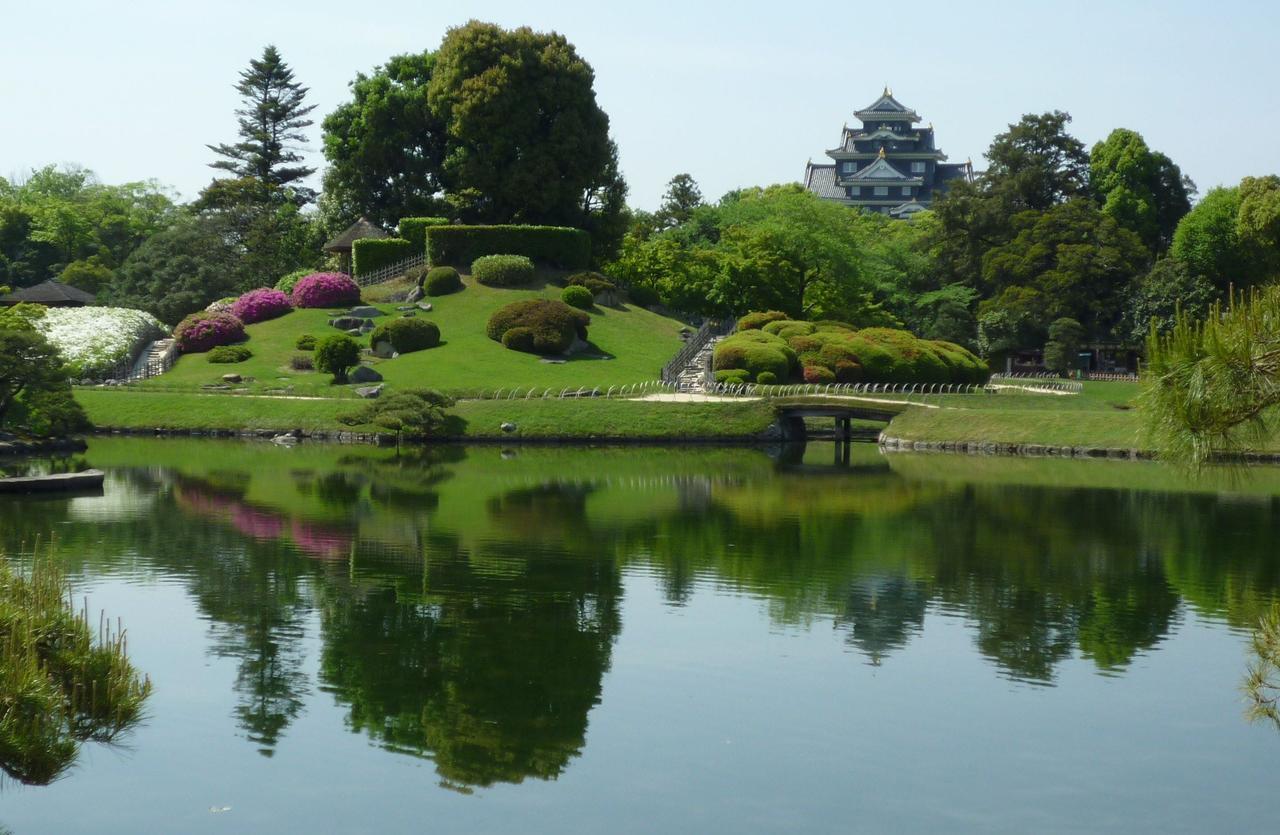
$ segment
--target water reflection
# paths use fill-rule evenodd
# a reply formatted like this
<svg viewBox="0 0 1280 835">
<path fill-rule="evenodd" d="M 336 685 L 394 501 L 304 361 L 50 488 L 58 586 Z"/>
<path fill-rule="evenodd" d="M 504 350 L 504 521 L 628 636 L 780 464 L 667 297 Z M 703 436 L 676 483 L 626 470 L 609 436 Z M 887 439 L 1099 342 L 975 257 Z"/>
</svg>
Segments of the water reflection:
<svg viewBox="0 0 1280 835">
<path fill-rule="evenodd" d="M 1186 609 L 1248 627 L 1277 597 L 1280 573 L 1269 543 L 1276 534 L 1280 473 L 1226 495 L 1213 484 L 1183 484 L 1148 464 L 1093 462 L 994 462 L 965 458 L 881 456 L 871 446 L 818 446 L 773 457 L 751 450 L 440 450 L 405 456 L 386 450 L 207 442 L 103 439 L 94 443 L 87 460 L 110 471 L 106 494 L 89 508 L 83 500 L 0 503 L 0 535 L 10 551 L 56 529 L 70 571 L 158 576 L 182 582 L 211 626 L 209 653 L 236 661 L 236 719 L 244 735 L 266 756 L 275 751 L 318 690 L 339 701 L 351 730 L 392 751 L 431 758 L 443 784 L 458 789 L 561 775 L 580 750 L 620 633 L 624 576 L 633 569 L 658 576 L 668 603 L 681 606 L 709 587 L 758 597 L 775 623 L 801 628 L 825 621 L 869 664 L 888 665 L 937 617 L 960 618 L 971 628 L 973 648 L 1000 676 L 1050 686 L 1066 660 L 1083 656 L 1103 675 L 1119 675 L 1174 633 Z M 318 681 L 309 677 L 306 650 L 313 640 L 320 650 Z"/>
</svg>

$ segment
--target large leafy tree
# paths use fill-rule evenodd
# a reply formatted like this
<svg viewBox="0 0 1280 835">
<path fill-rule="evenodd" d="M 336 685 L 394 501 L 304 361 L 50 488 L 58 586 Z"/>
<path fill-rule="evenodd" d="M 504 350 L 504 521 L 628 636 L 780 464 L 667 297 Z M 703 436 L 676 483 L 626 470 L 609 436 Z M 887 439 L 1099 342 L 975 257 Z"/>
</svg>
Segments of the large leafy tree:
<svg viewBox="0 0 1280 835">
<path fill-rule="evenodd" d="M 445 139 L 443 124 L 435 117 L 427 101 L 427 89 L 436 60 L 433 52 L 396 56 L 368 75 L 361 74 L 350 84 L 352 100 L 341 105 L 324 119 L 324 153 L 329 165 L 324 176 L 325 198 L 334 202 L 334 226 L 345 226 L 363 214 L 382 226 L 394 226 L 400 218 L 438 213 Z"/>
<path fill-rule="evenodd" d="M 302 164 L 303 157 L 296 151 L 307 142 L 304 130 L 314 123 L 307 117 L 316 106 L 304 104 L 308 89 L 295 80 L 293 72 L 274 45 L 267 45 L 260 58 L 251 60 L 235 87 L 242 97 L 242 106 L 236 110 L 240 140 L 233 144 L 208 145 L 221 158 L 209 165 L 214 168 L 229 172 L 238 178 L 249 178 L 269 187 L 290 187 L 296 196 L 305 201 L 314 198 L 314 193 L 299 182 L 314 173 L 314 169 Z"/>
<path fill-rule="evenodd" d="M 1269 176 L 1256 178 L 1246 177 L 1239 186 L 1214 188 L 1181 220 L 1175 232 L 1170 252 L 1194 273 L 1208 279 L 1223 296 L 1233 287 L 1241 289 L 1266 282 L 1280 273 L 1280 178 Z"/>
<path fill-rule="evenodd" d="M 1086 191 L 1089 160 L 1084 144 L 1067 132 L 1071 116 L 1060 110 L 1037 115 L 1028 114 L 995 139 L 986 154 L 990 164 L 985 177 L 1016 209 L 1044 210 L 1057 203 Z"/>
<path fill-rule="evenodd" d="M 0 427 L 4 426 L 7 418 L 11 416 L 22 397 L 37 397 L 41 394 L 65 389 L 67 379 L 62 360 L 57 351 L 38 331 L 14 317 L 0 318 Z"/>
<path fill-rule="evenodd" d="M 1116 129 L 1104 140 L 1093 147 L 1090 157 L 1089 180 L 1091 191 L 1103 208 L 1103 212 L 1138 234 L 1152 252 L 1163 250 L 1171 241 L 1179 220 L 1190 210 L 1190 197 L 1194 192 L 1194 185 L 1166 155 L 1150 149 L 1140 134 L 1129 129 Z"/>
<path fill-rule="evenodd" d="M 242 289 L 239 271 L 239 252 L 226 219 L 215 215 L 187 216 L 172 227 L 152 236 L 125 263 L 106 296 L 114 304 L 146 310 L 165 322 L 176 323 L 185 315 Z"/>
<path fill-rule="evenodd" d="M 1152 332 L 1167 333 L 1173 328 L 1178 311 L 1182 311 L 1196 319 L 1206 316 L 1217 294 L 1212 284 L 1204 277 L 1193 273 L 1185 263 L 1175 258 L 1165 257 L 1157 261 L 1149 272 L 1138 281 L 1133 288 L 1128 315 L 1128 338 L 1132 343 L 1141 344 Z"/>
</svg>

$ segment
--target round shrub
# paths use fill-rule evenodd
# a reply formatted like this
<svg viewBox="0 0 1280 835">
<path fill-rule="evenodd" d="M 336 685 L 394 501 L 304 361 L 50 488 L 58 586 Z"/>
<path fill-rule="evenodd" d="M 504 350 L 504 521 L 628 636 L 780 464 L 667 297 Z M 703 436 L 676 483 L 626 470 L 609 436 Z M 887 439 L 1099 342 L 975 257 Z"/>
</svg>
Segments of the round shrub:
<svg viewBox="0 0 1280 835">
<path fill-rule="evenodd" d="M 768 311 L 764 312 L 754 312 L 746 314 L 738 320 L 737 327 L 737 331 L 743 331 L 760 329 L 766 324 L 774 321 L 789 320 L 790 316 L 784 312 L 778 311 Z"/>
<path fill-rule="evenodd" d="M 290 359 L 290 368 L 296 371 L 307 371 L 314 370 L 314 359 L 311 354 L 305 353 L 296 353 Z"/>
<path fill-rule="evenodd" d="M 207 361 L 211 363 L 226 364 L 244 362 L 253 356 L 252 352 L 248 347 L 240 345 L 223 345 L 212 349 L 206 354 Z"/>
<path fill-rule="evenodd" d="M 486 286 L 499 287 L 509 287 L 522 286 L 531 282 L 534 276 L 534 264 L 528 257 L 517 255 L 486 255 L 472 261 L 471 274 L 475 279 Z"/>
<path fill-rule="evenodd" d="M 295 343 L 295 348 L 304 351 L 311 351 L 315 350 L 317 340 L 315 336 L 309 334 L 305 334 L 298 337 Z"/>
<path fill-rule="evenodd" d="M 778 380 L 777 376 L 773 372 L 767 371 L 762 371 L 757 376 L 756 382 L 762 385 L 772 385 L 777 384 Z"/>
<path fill-rule="evenodd" d="M 360 362 L 360 346 L 353 338 L 345 334 L 335 334 L 319 341 L 315 349 L 314 364 L 317 370 L 331 374 L 336 382 L 341 382 L 346 380 L 348 370 Z"/>
<path fill-rule="evenodd" d="M 779 336 L 785 340 L 789 340 L 793 337 L 813 335 L 817 330 L 817 326 L 812 323 L 787 319 L 768 322 L 761 328 L 764 332 Z"/>
<path fill-rule="evenodd" d="M 182 320 L 174 331 L 174 337 L 183 353 L 195 353 L 204 352 L 218 346 L 243 341 L 245 337 L 244 326 L 240 319 L 227 312 L 202 311 L 191 314 Z"/>
<path fill-rule="evenodd" d="M 291 311 L 292 307 L 288 296 L 278 289 L 260 288 L 244 293 L 232 304 L 230 312 L 246 324 L 250 324 L 277 318 Z"/>
<path fill-rule="evenodd" d="M 739 369 L 729 369 L 714 372 L 714 378 L 716 382 L 728 385 L 740 385 L 747 382 L 747 377 L 746 372 Z"/>
<path fill-rule="evenodd" d="M 425 276 L 423 284 L 426 295 L 433 297 L 447 295 L 462 290 L 463 285 L 457 270 L 451 266 L 433 267 Z"/>
<path fill-rule="evenodd" d="M 559 301 L 536 299 L 509 304 L 495 311 L 487 323 L 486 332 L 489 338 L 501 342 L 510 349 L 542 354 L 555 354 L 567 352 L 576 339 L 586 340 L 590 316 Z M 531 338 L 520 334 L 513 340 L 515 345 L 503 340 L 506 333 L 517 328 L 527 328 L 532 334 Z M 516 347 L 526 345 L 530 347 Z"/>
<path fill-rule="evenodd" d="M 760 373 L 768 372 L 774 375 L 775 381 L 789 378 L 792 367 L 798 361 L 795 352 L 779 337 L 756 330 L 749 330 L 731 335 L 716 346 L 713 356 L 713 366 L 715 370 L 740 370 L 750 379 L 757 379 Z"/>
<path fill-rule="evenodd" d="M 293 305 L 298 308 L 331 308 L 357 304 L 360 300 L 360 288 L 346 273 L 311 273 L 297 280 L 294 286 L 292 296 Z"/>
<path fill-rule="evenodd" d="M 282 277 L 275 283 L 274 288 L 281 291 L 286 294 L 291 295 L 298 280 L 306 276 L 314 273 L 314 270 L 304 268 L 289 273 Z"/>
<path fill-rule="evenodd" d="M 435 347 L 440 344 L 440 331 L 437 325 L 424 319 L 412 318 L 400 318 L 387 321 L 375 328 L 370 335 L 370 346 L 375 347 L 382 342 L 389 342 L 396 352 L 403 354 Z"/>
<path fill-rule="evenodd" d="M 204 310 L 211 312 L 230 312 L 232 307 L 237 300 L 237 297 L 232 296 L 220 299 L 209 304 Z"/>
<path fill-rule="evenodd" d="M 561 300 L 566 304 L 577 309 L 586 310 L 591 308 L 594 302 L 594 297 L 591 291 L 587 287 L 579 285 L 572 285 L 565 288 L 561 294 Z"/>
<path fill-rule="evenodd" d="M 803 378 L 806 383 L 821 384 L 825 384 L 835 382 L 835 375 L 831 370 L 823 366 L 816 365 L 804 366 L 803 373 Z"/>
<path fill-rule="evenodd" d="M 534 331 L 527 327 L 514 327 L 504 333 L 501 338 L 502 345 L 507 349 L 530 353 L 535 352 L 535 344 Z"/>
<path fill-rule="evenodd" d="M 565 281 L 567 286 L 581 286 L 590 291 L 593 297 L 605 293 L 616 292 L 617 286 L 603 275 L 593 272 L 580 272 L 569 276 Z"/>
</svg>

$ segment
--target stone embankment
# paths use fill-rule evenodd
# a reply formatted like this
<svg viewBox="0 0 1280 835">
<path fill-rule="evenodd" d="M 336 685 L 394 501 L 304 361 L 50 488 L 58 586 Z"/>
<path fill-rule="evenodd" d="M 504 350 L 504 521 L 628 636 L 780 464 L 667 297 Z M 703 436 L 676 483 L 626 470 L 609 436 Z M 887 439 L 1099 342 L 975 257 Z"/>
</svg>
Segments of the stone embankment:
<svg viewBox="0 0 1280 835">
<path fill-rule="evenodd" d="M 1034 457 L 1136 459 L 1150 459 L 1155 456 L 1149 451 L 1131 448 L 1115 448 L 1036 444 L 1020 444 L 978 441 L 915 441 L 889 437 L 882 433 L 878 440 L 880 447 L 887 451 L 916 452 L 945 452 L 978 455 L 1010 455 Z"/>
<path fill-rule="evenodd" d="M 36 455 L 50 453 L 57 453 L 80 452 L 87 449 L 87 443 L 81 438 L 64 438 L 29 440 L 24 440 L 11 436 L 2 436 L 0 440 L 0 456 L 17 455 Z"/>
</svg>

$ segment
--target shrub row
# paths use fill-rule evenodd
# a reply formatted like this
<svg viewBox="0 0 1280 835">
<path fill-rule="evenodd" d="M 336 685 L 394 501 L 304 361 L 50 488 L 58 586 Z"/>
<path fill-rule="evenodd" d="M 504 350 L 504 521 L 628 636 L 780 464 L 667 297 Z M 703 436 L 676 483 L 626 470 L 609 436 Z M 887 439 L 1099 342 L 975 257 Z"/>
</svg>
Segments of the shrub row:
<svg viewBox="0 0 1280 835">
<path fill-rule="evenodd" d="M 535 273 L 532 261 L 527 257 L 520 255 L 496 254 L 482 256 L 476 259 L 471 266 L 472 277 L 481 284 L 493 287 L 513 287 L 526 285 L 532 281 Z"/>
<path fill-rule="evenodd" d="M 354 274 L 359 275 L 367 274 L 386 266 L 402 261 L 422 251 L 403 238 L 384 238 L 378 239 L 368 238 L 356 240 L 352 246 L 352 269 Z"/>
<path fill-rule="evenodd" d="M 400 318 L 390 320 L 376 327 L 370 334 L 370 347 L 374 348 L 381 342 L 389 342 L 396 352 L 403 354 L 435 347 L 440 344 L 440 331 L 437 325 L 427 320 L 415 318 Z"/>
<path fill-rule="evenodd" d="M 495 311 L 488 321 L 486 331 L 488 337 L 513 350 L 541 354 L 558 354 L 567 352 L 576 338 L 586 340 L 590 316 L 559 301 L 540 299 L 511 303 Z"/>
<path fill-rule="evenodd" d="M 536 262 L 563 269 L 584 269 L 589 265 L 591 250 L 590 237 L 587 232 L 569 227 L 506 225 L 482 226 L 448 225 L 426 227 L 426 250 L 429 261 L 434 265 L 466 266 L 481 256 L 497 254 L 516 254 L 525 256 Z"/>
<path fill-rule="evenodd" d="M 412 217 L 410 218 L 401 218 L 398 225 L 399 237 L 410 242 L 412 246 L 412 254 L 424 253 L 426 245 L 426 228 L 433 226 L 449 225 L 449 218 L 439 217 Z"/>
</svg>

